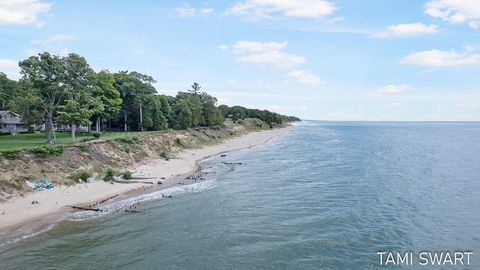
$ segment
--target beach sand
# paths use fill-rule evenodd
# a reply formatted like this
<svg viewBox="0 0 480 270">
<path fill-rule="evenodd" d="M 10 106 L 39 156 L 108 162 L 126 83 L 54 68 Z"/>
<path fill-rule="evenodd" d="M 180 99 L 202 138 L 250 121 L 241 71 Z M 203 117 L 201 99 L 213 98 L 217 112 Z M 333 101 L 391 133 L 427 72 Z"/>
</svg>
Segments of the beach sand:
<svg viewBox="0 0 480 270">
<path fill-rule="evenodd" d="M 70 187 L 62 186 L 49 190 L 28 193 L 25 197 L 15 197 L 6 202 L 0 204 L 0 238 L 6 234 L 20 228 L 25 224 L 35 222 L 49 216 L 73 210 L 66 205 L 88 206 L 116 195 L 143 189 L 147 191 L 151 184 L 132 183 L 128 184 L 112 183 L 105 182 L 100 180 L 91 183 L 79 184 Z M 173 181 L 178 181 L 178 176 L 194 172 L 198 167 L 197 163 L 204 158 L 226 152 L 241 149 L 268 142 L 272 138 L 287 132 L 292 126 L 284 128 L 254 132 L 238 137 L 234 137 L 219 144 L 207 146 L 200 149 L 189 149 L 180 153 L 174 158 L 167 161 L 163 159 L 155 159 L 147 160 L 139 164 L 133 164 L 129 169 L 133 171 L 133 177 L 150 178 L 143 181 L 153 181 L 156 186 L 158 181 L 165 183 L 165 187 L 174 185 Z M 32 200 L 38 202 L 38 204 L 32 204 Z"/>
</svg>

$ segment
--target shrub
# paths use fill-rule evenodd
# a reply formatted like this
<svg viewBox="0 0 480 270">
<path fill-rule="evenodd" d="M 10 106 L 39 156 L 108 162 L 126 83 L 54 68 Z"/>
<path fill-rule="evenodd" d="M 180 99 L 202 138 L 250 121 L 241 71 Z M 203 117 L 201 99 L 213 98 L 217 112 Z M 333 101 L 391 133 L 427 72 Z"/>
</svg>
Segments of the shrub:
<svg viewBox="0 0 480 270">
<path fill-rule="evenodd" d="M 175 142 L 177 145 L 182 145 L 182 140 L 181 142 L 180 138 L 177 138 L 176 137 Z"/>
<path fill-rule="evenodd" d="M 49 156 L 53 156 L 60 155 L 64 152 L 64 147 L 60 145 L 55 146 L 49 145 L 43 145 L 45 146 L 38 147 L 30 150 L 30 152 L 34 154 L 36 157 L 41 158 L 45 158 Z"/>
<path fill-rule="evenodd" d="M 108 168 L 105 173 L 104 177 L 103 178 L 104 181 L 112 181 L 114 178 L 115 174 L 116 174 L 114 169 L 110 168 Z"/>
<path fill-rule="evenodd" d="M 132 173 L 129 171 L 127 170 L 122 173 L 122 177 L 127 180 L 132 179 Z"/>
<path fill-rule="evenodd" d="M 13 160 L 18 159 L 20 154 L 20 150 L 7 150 L 0 152 L 2 157 L 6 159 Z"/>
<path fill-rule="evenodd" d="M 115 141 L 116 141 L 128 144 L 134 144 L 138 142 L 139 142 L 139 138 L 137 137 L 125 137 L 121 138 L 116 138 Z"/>
<path fill-rule="evenodd" d="M 89 178 L 93 175 L 89 172 L 84 170 L 80 170 L 72 173 L 69 177 L 71 179 L 75 181 L 75 182 L 79 182 L 81 181 L 86 182 L 88 178 Z"/>
<path fill-rule="evenodd" d="M 99 139 L 101 136 L 101 132 L 92 132 L 92 136 L 97 139 Z"/>
</svg>

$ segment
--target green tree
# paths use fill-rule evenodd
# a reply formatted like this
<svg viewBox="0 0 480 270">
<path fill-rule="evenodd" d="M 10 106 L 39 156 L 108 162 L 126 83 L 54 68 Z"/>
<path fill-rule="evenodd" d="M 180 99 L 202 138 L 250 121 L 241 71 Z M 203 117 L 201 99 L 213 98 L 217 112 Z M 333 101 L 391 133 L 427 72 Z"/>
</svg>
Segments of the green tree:
<svg viewBox="0 0 480 270">
<path fill-rule="evenodd" d="M 6 109 L 7 106 L 9 102 L 11 102 L 14 97 L 15 93 L 16 87 L 17 82 L 13 80 L 8 79 L 7 75 L 1 72 L 0 73 L 0 109 Z"/>
<path fill-rule="evenodd" d="M 38 100 L 38 105 L 44 110 L 45 124 L 45 131 L 48 143 L 55 143 L 54 121 L 54 115 L 65 96 L 64 79 L 64 75 L 65 67 L 60 56 L 52 55 L 47 51 L 36 56 L 32 56 L 27 59 L 20 62 L 19 64 L 24 81 L 28 79 L 31 83 L 31 88 L 28 89 L 29 94 L 36 97 Z"/>
<path fill-rule="evenodd" d="M 63 122 L 70 124 L 72 137 L 72 141 L 75 141 L 75 136 L 77 125 L 89 124 L 91 116 L 95 113 L 96 109 L 103 106 L 99 97 L 92 97 L 94 78 L 94 72 L 83 57 L 76 54 L 70 54 L 66 57 L 62 58 L 65 67 L 64 80 L 64 84 L 66 100 L 64 104 L 58 107 L 58 119 Z"/>
<path fill-rule="evenodd" d="M 28 126 L 33 126 L 34 130 L 38 126 L 44 124 L 44 116 L 43 101 L 41 97 L 37 95 L 32 91 L 33 85 L 31 81 L 27 79 L 21 79 L 18 83 L 16 88 L 15 95 L 13 99 L 9 104 L 9 108 L 14 111 L 20 114 L 24 123 Z"/>
<path fill-rule="evenodd" d="M 101 126 L 102 120 L 110 120 L 119 113 L 123 101 L 120 94 L 119 90 L 115 88 L 115 78 L 113 74 L 106 70 L 103 70 L 95 74 L 95 81 L 92 94 L 94 98 L 98 98 L 101 104 L 95 109 L 94 116 L 96 124 L 96 131 L 101 131 Z"/>
<path fill-rule="evenodd" d="M 127 131 L 129 126 L 142 130 L 144 128 L 143 121 L 143 104 L 147 101 L 149 97 L 156 93 L 156 91 L 153 85 L 156 81 L 150 76 L 135 72 L 121 71 L 115 75 L 115 86 L 121 93 L 123 101 L 121 109 L 124 120 L 124 130 Z M 135 120 L 129 120 L 129 116 L 132 116 Z"/>
<path fill-rule="evenodd" d="M 172 125 L 174 129 L 186 129 L 192 126 L 193 116 L 192 110 L 191 109 L 192 105 L 190 101 L 186 99 L 177 99 L 172 108 L 175 115 Z"/>
</svg>

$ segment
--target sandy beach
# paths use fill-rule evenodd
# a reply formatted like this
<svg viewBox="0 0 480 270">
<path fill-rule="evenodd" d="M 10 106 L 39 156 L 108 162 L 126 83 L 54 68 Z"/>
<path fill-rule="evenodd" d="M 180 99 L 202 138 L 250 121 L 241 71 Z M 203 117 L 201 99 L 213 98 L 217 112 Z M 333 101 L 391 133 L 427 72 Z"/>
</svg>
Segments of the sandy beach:
<svg viewBox="0 0 480 270">
<path fill-rule="evenodd" d="M 80 184 L 70 187 L 60 186 L 53 189 L 39 192 L 32 192 L 23 197 L 15 197 L 6 202 L 0 204 L 0 231 L 0 237 L 7 231 L 11 231 L 20 228 L 25 224 L 37 221 L 45 217 L 73 210 L 67 205 L 88 206 L 119 194 L 124 194 L 136 190 L 153 186 L 149 184 L 133 183 L 128 184 L 110 183 L 100 180 L 90 183 Z M 192 173 L 198 168 L 198 161 L 211 156 L 226 152 L 250 147 L 268 142 L 269 140 L 290 130 L 291 127 L 249 133 L 245 135 L 227 140 L 219 144 L 207 146 L 200 149 L 189 149 L 177 154 L 175 158 L 169 160 L 159 159 L 146 160 L 140 164 L 133 164 L 129 168 L 133 173 L 134 177 L 148 178 L 155 183 L 162 181 L 165 187 L 171 186 L 176 176 Z M 38 203 L 32 204 L 33 200 Z"/>
</svg>

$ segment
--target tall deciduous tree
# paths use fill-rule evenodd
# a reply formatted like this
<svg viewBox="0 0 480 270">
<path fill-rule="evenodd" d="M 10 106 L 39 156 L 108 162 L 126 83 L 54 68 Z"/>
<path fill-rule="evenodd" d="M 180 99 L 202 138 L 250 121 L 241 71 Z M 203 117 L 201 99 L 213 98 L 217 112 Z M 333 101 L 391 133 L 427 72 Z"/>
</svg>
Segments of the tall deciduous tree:
<svg viewBox="0 0 480 270">
<path fill-rule="evenodd" d="M 64 80 L 65 68 L 63 61 L 59 56 L 45 52 L 36 56 L 32 56 L 25 60 L 20 62 L 19 65 L 24 79 L 30 80 L 31 84 L 30 94 L 38 98 L 39 106 L 44 110 L 45 124 L 45 130 L 48 143 L 55 143 L 54 122 L 53 124 L 54 115 L 65 96 Z"/>
<path fill-rule="evenodd" d="M 35 128 L 40 125 L 44 124 L 44 114 L 43 101 L 41 97 L 31 90 L 34 89 L 32 82 L 28 79 L 21 79 L 18 83 L 16 88 L 15 95 L 13 99 L 9 104 L 9 108 L 14 111 L 20 114 L 24 123 L 28 126 Z"/>
<path fill-rule="evenodd" d="M 118 89 L 115 88 L 115 79 L 113 74 L 106 70 L 102 70 L 95 75 L 95 84 L 93 90 L 93 96 L 99 99 L 101 103 L 100 106 L 96 107 L 94 115 L 96 124 L 96 131 L 101 131 L 101 126 L 102 120 L 110 120 L 119 113 L 121 107 L 122 101 L 121 95 Z"/>
<path fill-rule="evenodd" d="M 0 72 L 0 109 L 5 109 L 10 101 L 14 98 L 16 86 L 17 82 L 8 78 L 6 74 Z"/>
<path fill-rule="evenodd" d="M 65 67 L 64 80 L 63 82 L 65 90 L 66 101 L 64 105 L 59 106 L 58 117 L 60 121 L 68 123 L 71 127 L 72 141 L 75 141 L 76 125 L 89 124 L 91 117 L 97 108 L 102 105 L 100 98 L 93 97 L 94 72 L 83 57 L 76 54 L 69 54 L 68 56 L 62 59 L 62 61 Z"/>
<path fill-rule="evenodd" d="M 124 126 L 126 132 L 129 124 L 132 128 L 143 129 L 143 104 L 147 101 L 149 97 L 156 93 L 156 91 L 153 85 L 156 81 L 150 76 L 135 72 L 123 71 L 115 74 L 115 86 L 121 93 L 123 101 L 121 110 L 123 114 Z M 134 120 L 129 120 L 129 116 L 132 116 Z"/>
</svg>

